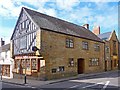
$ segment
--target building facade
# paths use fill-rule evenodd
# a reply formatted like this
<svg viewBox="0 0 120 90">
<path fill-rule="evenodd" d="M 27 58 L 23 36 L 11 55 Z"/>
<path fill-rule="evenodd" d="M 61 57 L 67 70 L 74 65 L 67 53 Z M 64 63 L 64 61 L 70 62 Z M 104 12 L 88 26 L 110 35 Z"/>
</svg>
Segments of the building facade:
<svg viewBox="0 0 120 90">
<path fill-rule="evenodd" d="M 14 75 L 14 77 L 18 77 L 19 75 L 23 75 L 26 73 L 28 78 L 42 79 L 45 80 L 60 78 L 67 77 L 83 73 L 89 73 L 100 72 L 104 71 L 104 42 L 89 30 L 89 25 L 80 26 L 61 20 L 57 18 L 46 15 L 26 8 L 22 8 L 20 15 L 17 22 L 13 33 L 11 39 L 11 55 L 15 62 L 13 71 Z M 34 45 L 35 46 L 37 47 L 37 51 L 35 53 L 33 50 Z"/>
<path fill-rule="evenodd" d="M 13 78 L 13 74 L 12 71 L 14 63 L 13 59 L 11 58 L 10 57 L 10 44 L 5 44 L 7 45 L 2 44 L 1 45 L 0 50 L 0 61 L 1 69 L 2 73 L 1 71 L 2 75 L 2 77 L 5 78 Z M 1 43 L 4 42 L 3 41 L 1 38 Z"/>
<path fill-rule="evenodd" d="M 99 34 L 98 32 L 98 37 L 102 39 L 105 43 L 105 71 L 113 70 L 118 69 L 118 64 L 119 60 L 118 62 L 119 58 L 118 60 L 119 56 L 119 51 L 118 53 L 119 49 L 119 42 L 116 34 L 115 31 L 103 33 L 101 35 L 99 31 L 98 30 Z"/>
<path fill-rule="evenodd" d="M 119 52 L 118 50 L 119 53 L 118 63 L 119 62 L 118 64 L 119 68 L 120 71 L 120 40 L 119 43 Z"/>
</svg>

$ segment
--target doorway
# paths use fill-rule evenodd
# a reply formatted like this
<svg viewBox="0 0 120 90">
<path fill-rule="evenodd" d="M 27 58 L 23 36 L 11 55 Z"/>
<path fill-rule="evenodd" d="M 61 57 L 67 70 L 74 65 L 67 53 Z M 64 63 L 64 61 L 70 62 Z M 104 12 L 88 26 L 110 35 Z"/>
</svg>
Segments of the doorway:
<svg viewBox="0 0 120 90">
<path fill-rule="evenodd" d="M 38 72 L 40 72 L 40 59 L 38 59 Z"/>
<path fill-rule="evenodd" d="M 107 71 L 107 61 L 105 59 L 105 71 Z"/>
<path fill-rule="evenodd" d="M 111 71 L 113 68 L 113 61 L 111 59 Z"/>
<path fill-rule="evenodd" d="M 83 58 L 79 58 L 78 61 L 78 74 L 80 74 L 84 73 L 84 59 Z"/>
</svg>

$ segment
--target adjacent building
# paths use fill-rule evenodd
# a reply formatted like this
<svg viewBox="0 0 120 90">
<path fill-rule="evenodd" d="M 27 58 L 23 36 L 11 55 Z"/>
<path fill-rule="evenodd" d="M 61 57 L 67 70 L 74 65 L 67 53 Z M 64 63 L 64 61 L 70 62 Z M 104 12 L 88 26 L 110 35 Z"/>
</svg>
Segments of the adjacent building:
<svg viewBox="0 0 120 90">
<path fill-rule="evenodd" d="M 52 79 L 67 77 L 83 73 L 89 73 L 100 72 L 104 71 L 104 42 L 89 30 L 89 25 L 87 24 L 83 25 L 85 26 L 80 26 L 57 18 L 46 15 L 23 7 L 20 14 L 12 35 L 11 40 L 11 55 L 14 60 L 14 70 L 13 68 L 14 77 L 20 77 L 18 76 L 23 75 L 26 73 L 28 78 L 39 79 L 47 80 Z M 33 50 L 34 45 L 35 46 L 37 47 L 37 51 L 35 53 Z"/>
<path fill-rule="evenodd" d="M 105 71 L 113 70 L 118 69 L 118 62 L 119 58 L 118 60 L 119 56 L 118 50 L 119 48 L 119 44 L 118 46 L 119 42 L 119 41 L 116 34 L 115 30 L 111 31 L 113 32 L 108 32 L 100 34 L 100 27 L 98 26 L 96 27 L 94 27 L 93 32 L 94 34 L 98 35 L 98 37 L 102 39 L 105 43 L 105 48 L 104 46 L 105 50 L 105 53 L 104 51 L 105 57 Z"/>
<path fill-rule="evenodd" d="M 120 71 L 120 40 L 119 42 L 119 59 L 118 57 L 119 62 L 118 60 L 119 64 L 118 62 L 119 69 Z"/>
<path fill-rule="evenodd" d="M 1 41 L 0 45 L 1 43 L 0 50 L 0 58 L 1 72 L 2 70 L 1 74 L 2 72 L 2 77 L 5 78 L 13 78 L 13 74 L 12 71 L 13 67 L 14 63 L 13 65 L 13 60 L 14 59 L 10 58 L 10 44 L 3 45 L 5 44 L 5 40 L 4 42 L 2 38 L 1 40 Z"/>
</svg>

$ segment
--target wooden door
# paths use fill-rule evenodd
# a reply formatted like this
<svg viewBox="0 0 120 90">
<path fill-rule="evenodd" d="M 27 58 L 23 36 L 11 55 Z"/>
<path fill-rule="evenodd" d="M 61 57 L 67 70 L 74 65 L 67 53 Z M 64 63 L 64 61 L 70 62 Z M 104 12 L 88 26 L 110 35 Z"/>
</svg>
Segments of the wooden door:
<svg viewBox="0 0 120 90">
<path fill-rule="evenodd" d="M 107 71 L 107 61 L 105 61 L 105 71 Z"/>
<path fill-rule="evenodd" d="M 38 73 L 40 70 L 40 59 L 38 59 Z"/>
<path fill-rule="evenodd" d="M 84 59 L 80 58 L 79 60 L 78 58 L 78 74 L 80 74 L 84 73 Z"/>
<path fill-rule="evenodd" d="M 113 68 L 113 61 L 111 59 L 111 71 Z"/>
</svg>

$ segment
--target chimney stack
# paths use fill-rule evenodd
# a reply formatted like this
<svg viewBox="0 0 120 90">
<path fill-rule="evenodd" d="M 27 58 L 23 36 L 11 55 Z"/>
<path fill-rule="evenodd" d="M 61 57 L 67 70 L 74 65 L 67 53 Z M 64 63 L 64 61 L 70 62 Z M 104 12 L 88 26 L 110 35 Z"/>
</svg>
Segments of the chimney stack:
<svg viewBox="0 0 120 90">
<path fill-rule="evenodd" d="M 89 30 L 89 24 L 84 24 L 83 27 Z"/>
<path fill-rule="evenodd" d="M 3 41 L 3 38 L 1 38 L 0 43 L 0 47 L 4 45 L 5 43 L 5 41 Z"/>
<path fill-rule="evenodd" d="M 99 35 L 100 33 L 100 26 L 96 26 L 94 27 L 92 32 L 96 35 Z"/>
</svg>

